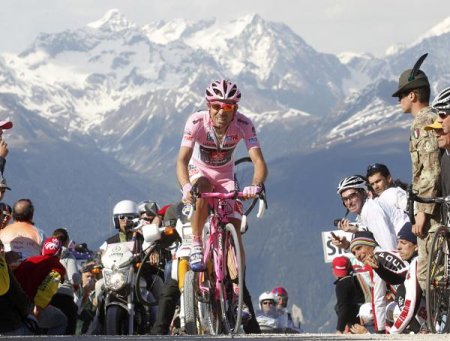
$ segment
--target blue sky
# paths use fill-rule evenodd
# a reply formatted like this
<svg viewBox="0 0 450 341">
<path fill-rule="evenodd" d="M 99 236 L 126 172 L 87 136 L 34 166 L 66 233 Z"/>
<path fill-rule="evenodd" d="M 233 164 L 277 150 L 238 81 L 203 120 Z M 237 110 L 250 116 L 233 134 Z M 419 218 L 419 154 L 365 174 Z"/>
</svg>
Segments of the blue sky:
<svg viewBox="0 0 450 341">
<path fill-rule="evenodd" d="M 100 18 L 111 8 L 117 8 L 132 21 L 139 25 L 162 19 L 167 20 L 180 17 L 195 20 L 214 17 L 220 20 L 229 20 L 251 13 L 257 13 L 267 20 L 286 23 L 315 49 L 322 52 L 338 53 L 343 51 L 366 52 L 381 56 L 390 45 L 401 43 L 408 44 L 450 15 L 450 1 L 446 0 L 320 0 L 316 1 L 306 0 L 231 0 L 224 1 L 214 0 L 126 0 L 2 0 L 0 15 L 0 52 L 19 52 L 26 48 L 34 39 L 39 32 L 56 32 L 80 27 Z"/>
</svg>

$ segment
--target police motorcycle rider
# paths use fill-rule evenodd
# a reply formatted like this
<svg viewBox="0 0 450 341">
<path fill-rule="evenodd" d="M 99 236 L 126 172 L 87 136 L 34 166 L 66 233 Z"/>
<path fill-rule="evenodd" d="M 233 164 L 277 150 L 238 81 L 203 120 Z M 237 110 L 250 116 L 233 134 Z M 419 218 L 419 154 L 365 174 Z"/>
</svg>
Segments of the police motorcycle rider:
<svg viewBox="0 0 450 341">
<path fill-rule="evenodd" d="M 269 291 L 267 291 L 262 293 L 259 297 L 259 310 L 256 314 L 256 319 L 260 327 L 262 333 L 273 333 L 280 332 L 280 327 L 278 319 L 278 315 L 276 307 L 276 299 L 275 294 Z"/>
<path fill-rule="evenodd" d="M 106 240 L 99 248 L 103 254 L 109 244 L 128 242 L 136 238 L 139 250 L 134 251 L 141 251 L 144 241 L 144 237 L 140 231 L 133 231 L 133 227 L 141 223 L 138 206 L 133 200 L 121 200 L 113 207 L 113 214 L 112 218 L 114 227 L 119 231 Z M 155 271 L 149 262 L 144 262 L 140 269 L 142 276 L 146 283 L 147 289 L 149 291 L 148 296 L 149 301 L 157 302 L 160 289 L 162 286 L 162 280 L 159 276 L 155 275 Z M 101 333 L 103 328 L 101 309 L 103 301 L 104 291 L 105 287 L 103 278 L 96 282 L 95 289 L 95 296 L 97 307 L 97 313 L 96 320 L 100 321 L 100 325 L 94 328 L 94 333 Z M 150 327 L 153 323 L 157 312 L 157 306 L 154 304 L 150 306 Z"/>
</svg>

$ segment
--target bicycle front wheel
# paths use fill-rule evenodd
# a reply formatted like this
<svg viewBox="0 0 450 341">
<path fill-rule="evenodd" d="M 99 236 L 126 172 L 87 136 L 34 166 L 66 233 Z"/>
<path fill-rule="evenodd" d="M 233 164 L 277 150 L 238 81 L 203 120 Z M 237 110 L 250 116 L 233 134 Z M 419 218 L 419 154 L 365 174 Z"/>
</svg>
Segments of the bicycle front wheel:
<svg viewBox="0 0 450 341">
<path fill-rule="evenodd" d="M 450 307 L 449 282 L 448 284 L 449 276 L 449 245 L 448 238 L 450 234 L 447 227 L 441 225 L 435 233 L 433 237 L 431 249 L 428 258 L 426 292 L 427 318 L 428 327 L 432 333 L 444 333 L 449 332 L 449 311 Z"/>
<path fill-rule="evenodd" d="M 226 256 L 227 266 L 227 276 L 230 281 L 232 294 L 229 300 L 229 304 L 226 311 L 228 324 L 231 332 L 235 334 L 239 332 L 241 324 L 244 290 L 244 267 L 238 236 L 234 226 L 230 222 L 226 226 L 226 230 L 228 233 L 229 242 L 227 246 L 227 252 Z M 238 290 L 234 290 L 233 285 L 237 286 Z"/>
<path fill-rule="evenodd" d="M 184 311 L 185 325 L 185 330 L 186 334 L 191 335 L 197 335 L 198 333 L 199 318 L 198 317 L 198 306 L 196 296 L 196 288 L 198 287 L 196 279 L 196 274 L 191 270 L 185 273 L 184 282 L 184 287 L 182 292 L 183 298 Z"/>
</svg>

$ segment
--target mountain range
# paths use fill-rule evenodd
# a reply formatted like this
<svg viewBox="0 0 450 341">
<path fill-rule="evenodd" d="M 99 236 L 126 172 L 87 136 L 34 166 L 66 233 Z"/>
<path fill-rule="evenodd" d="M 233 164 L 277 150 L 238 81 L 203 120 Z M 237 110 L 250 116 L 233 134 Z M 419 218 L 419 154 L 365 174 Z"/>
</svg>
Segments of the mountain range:
<svg viewBox="0 0 450 341">
<path fill-rule="evenodd" d="M 440 23 L 409 45 L 391 47 L 383 58 L 365 54 L 346 53 L 338 56 L 317 51 L 284 24 L 267 21 L 257 14 L 247 15 L 224 24 L 212 19 L 201 21 L 178 20 L 153 22 L 143 26 L 136 25 L 117 10 L 110 10 L 99 20 L 78 29 L 49 34 L 41 32 L 27 49 L 19 54 L 0 53 L 0 119 L 12 119 L 15 128 L 3 134 L 10 147 L 5 175 L 12 190 L 5 198 L 9 204 L 22 197 L 32 198 L 36 208 L 36 224 L 48 233 L 62 226 L 68 227 L 72 238 L 95 248 L 112 233 L 111 215 L 113 204 L 122 199 L 144 200 L 153 199 L 163 204 L 178 200 L 180 195 L 175 176 L 175 161 L 184 125 L 189 114 L 205 107 L 204 89 L 212 80 L 226 78 L 238 83 L 243 95 L 239 110 L 255 122 L 269 169 L 268 188 L 269 208 L 264 219 L 257 221 L 253 217 L 246 237 L 247 279 L 255 304 L 260 293 L 277 285 L 285 286 L 290 294 L 290 302 L 301 306 L 305 320 L 304 329 L 308 331 L 332 331 L 334 327 L 334 287 L 329 265 L 323 262 L 320 232 L 332 229 L 331 221 L 344 213 L 335 191 L 336 184 L 344 176 L 364 172 L 367 165 L 374 162 L 386 162 L 395 177 L 410 180 L 408 141 L 410 117 L 402 113 L 391 94 L 396 90 L 398 77 L 403 70 L 411 67 L 421 54 L 430 53 L 422 68 L 430 78 L 433 95 L 450 83 L 450 62 L 447 55 L 450 45 L 450 18 Z M 245 150 L 239 149 L 237 155 L 245 155 Z"/>
</svg>

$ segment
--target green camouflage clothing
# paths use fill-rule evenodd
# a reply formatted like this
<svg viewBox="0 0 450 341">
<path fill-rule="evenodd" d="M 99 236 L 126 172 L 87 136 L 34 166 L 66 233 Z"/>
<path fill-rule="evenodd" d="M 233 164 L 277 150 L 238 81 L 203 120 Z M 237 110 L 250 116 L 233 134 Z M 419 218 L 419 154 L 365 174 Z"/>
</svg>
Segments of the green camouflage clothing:
<svg viewBox="0 0 450 341">
<path fill-rule="evenodd" d="M 411 127 L 410 145 L 410 149 L 412 164 L 412 177 L 413 189 L 419 196 L 428 197 L 437 197 L 440 193 L 440 171 L 439 150 L 436 135 L 431 131 L 424 130 L 425 125 L 432 124 L 436 117 L 429 106 L 420 110 L 415 117 Z M 422 212 L 431 215 L 430 224 L 424 227 L 427 233 L 426 238 L 417 238 L 418 252 L 418 278 L 419 284 L 422 290 L 426 290 L 427 271 L 428 257 L 434 233 L 439 224 L 439 209 L 438 205 L 430 204 L 422 204 L 415 202 L 415 212 Z"/>
<path fill-rule="evenodd" d="M 430 106 L 420 110 L 415 117 L 411 127 L 410 145 L 410 149 L 412 164 L 412 182 L 414 191 L 420 196 L 427 197 L 437 197 L 440 193 L 440 171 L 439 150 L 436 136 L 432 130 L 428 131 L 424 129 L 425 126 L 434 122 L 436 115 L 432 112 Z M 415 212 L 423 212 L 433 216 L 433 218 L 438 217 L 438 211 L 434 204 L 426 204 L 416 203 Z"/>
</svg>

